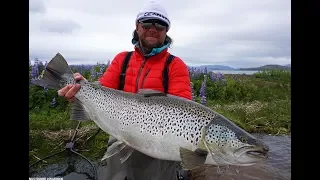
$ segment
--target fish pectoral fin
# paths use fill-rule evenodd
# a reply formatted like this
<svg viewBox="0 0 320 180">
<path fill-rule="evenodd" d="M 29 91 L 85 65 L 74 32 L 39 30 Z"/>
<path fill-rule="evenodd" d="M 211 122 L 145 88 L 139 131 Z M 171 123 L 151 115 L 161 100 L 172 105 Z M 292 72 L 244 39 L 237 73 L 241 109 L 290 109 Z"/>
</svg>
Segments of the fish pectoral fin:
<svg viewBox="0 0 320 180">
<path fill-rule="evenodd" d="M 119 153 L 121 163 L 125 162 L 131 155 L 134 150 L 134 149 L 124 143 L 124 142 L 117 140 L 111 146 L 107 148 L 107 151 L 101 160 L 102 161 L 103 161 L 108 158 L 112 157 L 114 155 Z"/>
<path fill-rule="evenodd" d="M 83 121 L 87 121 L 91 120 L 89 115 L 82 103 L 76 98 L 71 102 L 70 119 L 72 120 Z"/>
<path fill-rule="evenodd" d="M 222 165 L 226 164 L 227 161 L 226 160 L 222 158 L 221 149 L 218 149 L 220 148 L 216 145 L 211 144 L 210 147 L 208 145 L 206 141 L 203 141 L 204 144 L 208 151 L 210 152 L 212 160 L 217 164 L 221 164 Z"/>
<path fill-rule="evenodd" d="M 201 149 L 197 149 L 194 151 L 189 150 L 185 148 L 180 147 L 179 152 L 180 150 L 180 155 L 182 168 L 186 170 L 190 170 L 195 168 L 204 164 L 208 153 L 207 151 Z"/>
<path fill-rule="evenodd" d="M 121 156 L 120 160 L 122 164 L 123 163 L 130 157 L 134 150 L 133 148 L 127 145 L 120 151 L 120 158 Z"/>
<path fill-rule="evenodd" d="M 118 153 L 125 148 L 126 144 L 121 141 L 118 140 L 116 141 L 110 145 L 107 149 L 107 151 L 101 160 L 102 161 L 103 161 L 108 158 L 109 158 Z"/>
<path fill-rule="evenodd" d="M 140 94 L 144 96 L 145 97 L 160 96 L 166 96 L 166 94 L 160 91 L 155 90 L 151 89 L 141 89 L 136 93 L 139 94 Z"/>
</svg>

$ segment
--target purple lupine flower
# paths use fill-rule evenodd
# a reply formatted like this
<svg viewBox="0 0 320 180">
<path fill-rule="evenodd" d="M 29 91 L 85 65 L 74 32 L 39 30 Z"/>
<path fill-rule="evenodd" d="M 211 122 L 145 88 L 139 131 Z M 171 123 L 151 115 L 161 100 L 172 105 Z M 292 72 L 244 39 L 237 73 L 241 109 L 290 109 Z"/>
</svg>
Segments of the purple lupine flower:
<svg viewBox="0 0 320 180">
<path fill-rule="evenodd" d="M 202 96 L 201 99 L 201 104 L 205 105 L 206 107 L 206 96 Z"/>
<path fill-rule="evenodd" d="M 56 105 L 56 101 L 55 96 L 50 104 L 51 107 L 55 107 Z"/>
<path fill-rule="evenodd" d="M 215 73 L 213 71 L 211 74 L 210 72 L 209 79 L 214 82 L 216 79 Z"/>
<path fill-rule="evenodd" d="M 35 78 L 39 76 L 39 73 L 38 64 L 34 64 L 32 68 L 32 78 Z"/>
<path fill-rule="evenodd" d="M 199 69 L 197 69 L 197 70 L 193 72 L 193 77 L 197 79 L 198 78 L 199 78 L 201 74 L 201 70 Z"/>
<path fill-rule="evenodd" d="M 204 79 L 201 86 L 200 91 L 201 104 L 206 105 L 206 76 L 204 76 Z"/>
<path fill-rule="evenodd" d="M 195 95 L 194 91 L 193 82 L 190 81 L 190 85 L 192 94 L 192 101 L 195 101 Z"/>
<path fill-rule="evenodd" d="M 217 73 L 212 72 L 209 76 L 209 79 L 214 82 L 219 82 L 220 81 L 225 82 L 225 78 L 224 74 L 219 72 Z"/>
<path fill-rule="evenodd" d="M 207 67 L 205 67 L 204 70 L 204 74 L 207 74 Z"/>
</svg>

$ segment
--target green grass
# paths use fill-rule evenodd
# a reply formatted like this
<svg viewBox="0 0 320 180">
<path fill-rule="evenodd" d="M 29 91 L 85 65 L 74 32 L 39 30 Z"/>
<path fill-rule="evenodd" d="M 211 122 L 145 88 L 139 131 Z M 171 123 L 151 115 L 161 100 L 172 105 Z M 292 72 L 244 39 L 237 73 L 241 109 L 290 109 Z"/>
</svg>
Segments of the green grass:
<svg viewBox="0 0 320 180">
<path fill-rule="evenodd" d="M 233 121 L 237 125 L 250 133 L 264 133 L 282 135 L 290 132 L 291 116 L 291 74 L 286 71 L 281 71 L 265 71 L 257 73 L 253 75 L 226 75 L 226 83 L 214 83 L 207 79 L 207 106 Z M 29 98 L 30 124 L 30 149 L 29 153 L 30 163 L 37 161 L 37 158 L 41 158 L 64 149 L 66 143 L 70 141 L 74 130 L 78 122 L 69 120 L 69 104 L 64 98 L 58 97 L 55 90 L 50 90 L 45 94 L 43 88 L 31 86 Z M 99 160 L 104 154 L 107 148 L 108 135 L 101 130 L 94 138 L 93 135 L 97 132 L 98 128 L 92 121 L 81 123 L 76 139 L 79 138 L 76 142 L 75 149 L 82 154 L 94 161 Z M 198 96 L 203 77 L 202 78 L 192 80 L 196 93 Z M 57 103 L 55 107 L 50 107 L 49 105 L 53 97 L 56 97 Z M 199 97 L 195 101 L 200 102 Z"/>
<path fill-rule="evenodd" d="M 240 127 L 251 133 L 257 133 L 280 134 L 287 134 L 289 131 L 291 119 L 291 109 L 289 100 L 281 100 L 277 101 L 263 102 L 258 101 L 248 102 L 237 102 L 225 104 L 219 104 L 209 101 L 208 103 L 211 108 L 231 120 Z"/>
<path fill-rule="evenodd" d="M 73 121 L 69 120 L 69 111 L 63 111 L 52 110 L 42 111 L 38 110 L 36 111 L 30 111 L 30 125 L 29 142 L 30 150 L 29 152 L 30 164 L 46 156 L 60 151 L 64 149 L 66 143 L 70 142 L 75 129 L 77 127 L 78 121 Z M 94 161 L 100 159 L 107 149 L 106 145 L 109 136 L 105 132 L 101 131 L 97 134 L 98 128 L 91 120 L 90 122 L 82 122 L 79 127 L 76 137 L 75 136 L 76 141 L 74 145 L 75 150 L 79 151 L 83 155 Z"/>
</svg>

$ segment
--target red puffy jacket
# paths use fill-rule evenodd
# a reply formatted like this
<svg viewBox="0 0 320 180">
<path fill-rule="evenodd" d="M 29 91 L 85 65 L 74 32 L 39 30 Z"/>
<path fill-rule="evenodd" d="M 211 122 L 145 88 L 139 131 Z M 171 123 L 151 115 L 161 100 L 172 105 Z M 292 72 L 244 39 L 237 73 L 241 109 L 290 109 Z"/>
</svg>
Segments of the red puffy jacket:
<svg viewBox="0 0 320 180">
<path fill-rule="evenodd" d="M 135 51 L 133 52 L 130 60 L 128 66 L 126 73 L 124 86 L 123 90 L 127 92 L 131 92 L 136 93 L 140 89 L 152 89 L 164 92 L 164 89 L 162 83 L 162 73 L 166 60 L 169 55 L 166 49 L 159 53 L 146 59 L 137 47 L 135 47 Z M 188 69 L 186 65 L 179 57 L 175 57 L 169 65 L 168 70 L 168 94 L 170 94 L 186 98 L 191 100 L 192 97 L 191 92 L 189 74 Z M 99 80 L 102 85 L 111 88 L 118 89 L 120 82 L 119 78 L 123 62 L 127 53 L 128 52 L 121 52 L 115 56 L 107 70 Z"/>
</svg>

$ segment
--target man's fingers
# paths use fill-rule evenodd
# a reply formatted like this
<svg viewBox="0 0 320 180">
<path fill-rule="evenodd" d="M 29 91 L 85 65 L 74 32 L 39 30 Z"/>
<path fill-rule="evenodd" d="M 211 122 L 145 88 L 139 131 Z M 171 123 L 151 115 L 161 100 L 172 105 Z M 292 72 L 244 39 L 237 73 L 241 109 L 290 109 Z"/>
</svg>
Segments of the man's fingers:
<svg viewBox="0 0 320 180">
<path fill-rule="evenodd" d="M 65 96 L 65 95 L 72 87 L 72 85 L 69 85 L 64 87 L 59 90 L 58 91 L 58 95 L 61 96 Z"/>
<path fill-rule="evenodd" d="M 77 93 L 80 88 L 80 84 L 75 84 L 66 94 L 65 92 L 65 97 L 68 99 L 70 99 Z"/>
<path fill-rule="evenodd" d="M 74 73 L 74 78 L 77 80 L 83 80 L 84 79 L 82 75 L 79 73 Z"/>
</svg>

